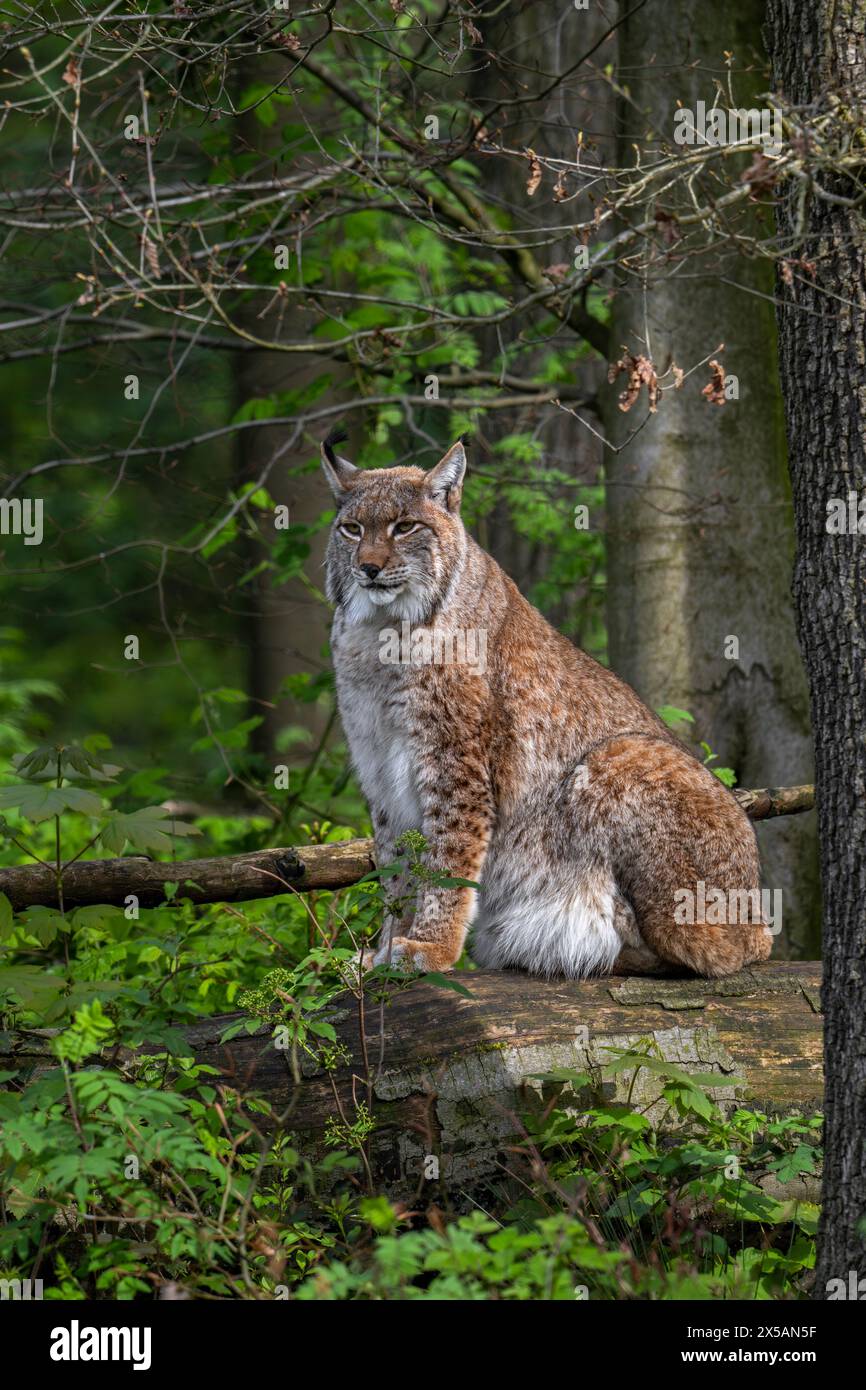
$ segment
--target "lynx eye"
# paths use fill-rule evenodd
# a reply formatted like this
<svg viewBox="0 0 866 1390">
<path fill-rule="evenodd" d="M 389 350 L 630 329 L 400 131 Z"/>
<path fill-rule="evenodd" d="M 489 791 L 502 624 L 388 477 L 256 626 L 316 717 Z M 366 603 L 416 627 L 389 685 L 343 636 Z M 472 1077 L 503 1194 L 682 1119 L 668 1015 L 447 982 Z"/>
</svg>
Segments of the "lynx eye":
<svg viewBox="0 0 866 1390">
<path fill-rule="evenodd" d="M 341 534 L 348 539 L 359 539 L 363 534 L 363 529 L 360 524 L 348 521 L 340 524 L 338 528 Z"/>
<path fill-rule="evenodd" d="M 404 520 L 394 524 L 392 531 L 393 536 L 405 536 L 418 529 L 421 523 L 413 520 Z"/>
</svg>

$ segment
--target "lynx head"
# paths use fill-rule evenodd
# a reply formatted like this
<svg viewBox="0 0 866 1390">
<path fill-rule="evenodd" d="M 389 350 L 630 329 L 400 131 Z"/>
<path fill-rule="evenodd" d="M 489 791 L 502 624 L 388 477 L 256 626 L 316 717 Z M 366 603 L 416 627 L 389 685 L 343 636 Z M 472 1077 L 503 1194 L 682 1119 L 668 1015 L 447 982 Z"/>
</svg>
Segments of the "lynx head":
<svg viewBox="0 0 866 1390">
<path fill-rule="evenodd" d="M 460 569 L 466 549 L 466 535 L 459 512 L 466 457 L 462 439 L 455 443 L 431 471 L 410 467 L 360 470 L 334 452 L 334 445 L 346 436 L 332 433 L 322 445 L 322 465 L 337 505 L 327 553 L 327 593 L 353 623 L 385 616 L 417 622 L 426 621 L 447 597 L 450 583 Z"/>
</svg>

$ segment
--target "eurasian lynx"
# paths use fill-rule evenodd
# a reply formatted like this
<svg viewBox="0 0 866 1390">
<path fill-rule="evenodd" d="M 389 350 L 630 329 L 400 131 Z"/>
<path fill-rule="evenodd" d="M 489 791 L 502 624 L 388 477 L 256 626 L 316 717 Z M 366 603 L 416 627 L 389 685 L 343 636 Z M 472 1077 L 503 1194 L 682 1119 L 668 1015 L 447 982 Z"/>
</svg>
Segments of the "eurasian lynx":
<svg viewBox="0 0 866 1390">
<path fill-rule="evenodd" d="M 498 565 L 468 536 L 459 515 L 466 456 L 460 441 L 429 472 L 413 466 L 361 471 L 334 452 L 335 434 L 322 447 L 323 466 L 338 506 L 327 553 L 327 593 L 336 606 L 332 642 L 340 714 L 374 826 L 378 862 L 392 862 L 400 832 L 416 827 L 427 837 L 429 867 L 482 888 L 423 886 L 413 920 L 388 915 L 374 963 L 402 960 L 407 969 L 444 970 L 456 963 L 472 922 L 474 959 L 483 966 L 579 977 L 616 968 L 649 972 L 674 965 L 709 976 L 724 975 L 771 954 L 771 935 L 754 905 L 760 883 L 756 841 L 750 822 L 732 794 L 680 744 L 627 684 L 564 639 L 525 599 Z M 751 906 L 735 923 L 684 922 L 677 906 L 685 894 L 714 891 Z M 391 887 L 391 903 L 399 901 L 405 885 Z"/>
</svg>

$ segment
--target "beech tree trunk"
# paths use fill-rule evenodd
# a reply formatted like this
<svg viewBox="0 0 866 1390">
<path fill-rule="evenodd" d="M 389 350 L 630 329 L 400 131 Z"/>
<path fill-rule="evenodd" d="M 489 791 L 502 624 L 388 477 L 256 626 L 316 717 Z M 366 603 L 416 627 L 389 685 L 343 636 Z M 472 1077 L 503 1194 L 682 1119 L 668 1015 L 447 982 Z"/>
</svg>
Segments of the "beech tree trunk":
<svg viewBox="0 0 866 1390">
<path fill-rule="evenodd" d="M 637 274 L 623 280 L 613 305 L 612 353 L 618 357 L 620 345 L 651 354 L 660 375 L 673 361 L 686 370 L 713 353 L 739 381 L 739 399 L 711 406 L 700 392 L 710 377 L 706 366 L 666 397 L 639 435 L 617 455 L 607 454 L 609 662 L 652 707 L 674 704 L 695 716 L 694 736 L 707 742 L 744 785 L 813 778 L 808 696 L 790 600 L 794 537 L 772 303 L 773 269 L 767 260 L 731 252 L 708 259 L 696 241 L 689 260 L 658 236 L 658 256 L 645 285 Z M 635 142 L 646 164 L 664 147 L 673 152 L 676 103 L 693 110 L 698 99 L 713 104 L 716 78 L 725 81 L 724 50 L 733 52 L 734 95 L 742 108 L 759 105 L 754 96 L 769 87 L 761 36 L 763 0 L 740 0 L 733 8 L 694 0 L 673 4 L 650 0 L 621 26 L 619 62 L 624 94 L 620 112 L 620 164 L 633 164 Z M 811 959 L 820 954 L 820 914 L 815 821 L 809 818 L 767 828 L 759 836 L 765 886 L 783 891 L 784 928 L 774 953 Z M 617 408 L 622 379 L 607 390 L 607 433 L 620 446 L 646 416 L 646 394 L 626 415 Z M 673 192 L 659 202 L 663 213 L 677 213 Z M 731 636 L 740 643 L 736 660 L 725 655 Z"/>
<path fill-rule="evenodd" d="M 862 196 L 862 167 L 856 185 L 837 179 L 824 186 L 829 199 L 811 197 L 807 207 L 807 239 L 792 254 L 815 263 L 815 275 L 796 270 L 791 285 L 778 284 L 780 351 L 797 534 L 794 592 L 798 627 L 809 679 L 815 735 L 816 789 L 824 909 L 826 1132 L 825 1184 L 815 1296 L 826 1298 L 828 1280 L 866 1274 L 866 875 L 866 541 L 861 534 L 829 534 L 826 526 L 830 499 L 866 498 L 866 229 L 862 212 L 832 199 Z M 826 91 L 839 97 L 853 147 L 864 150 L 863 124 L 866 107 L 865 0 L 768 0 L 768 34 L 776 89 L 796 105 L 817 101 L 826 108 Z M 779 226 L 783 237 L 791 233 L 793 201 L 782 202 Z M 798 196 L 797 188 L 785 191 L 790 201 Z"/>
</svg>

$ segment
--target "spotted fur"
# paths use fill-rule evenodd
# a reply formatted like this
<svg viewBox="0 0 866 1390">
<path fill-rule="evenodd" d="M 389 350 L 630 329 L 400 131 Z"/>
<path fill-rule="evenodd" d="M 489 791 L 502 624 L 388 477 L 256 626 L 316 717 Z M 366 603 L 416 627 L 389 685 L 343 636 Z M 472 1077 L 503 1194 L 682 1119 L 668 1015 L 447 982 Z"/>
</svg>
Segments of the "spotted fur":
<svg viewBox="0 0 866 1390">
<path fill-rule="evenodd" d="M 338 506 L 327 553 L 327 589 L 335 606 L 332 645 L 340 713 L 363 792 L 371 808 L 379 863 L 394 861 L 396 839 L 404 829 L 420 828 L 429 844 L 428 867 L 482 887 L 424 887 L 413 918 L 394 910 L 387 917 L 375 962 L 403 959 L 407 968 L 443 970 L 455 964 L 472 923 L 474 958 L 483 966 L 579 977 L 616 968 L 651 972 L 673 966 L 710 976 L 723 976 L 770 954 L 771 936 L 762 920 L 728 925 L 679 924 L 674 913 L 677 889 L 755 889 L 761 884 L 753 827 L 731 793 L 681 745 L 628 685 L 565 639 L 527 602 L 493 559 L 468 536 L 459 514 L 466 452 L 460 441 L 428 473 L 414 466 L 360 471 L 335 452 L 333 438 L 323 446 L 323 466 Z M 486 633 L 486 663 L 382 662 L 382 633 L 405 623 L 445 639 L 467 630 Z M 407 883 L 390 881 L 392 904 L 405 898 Z"/>
</svg>

